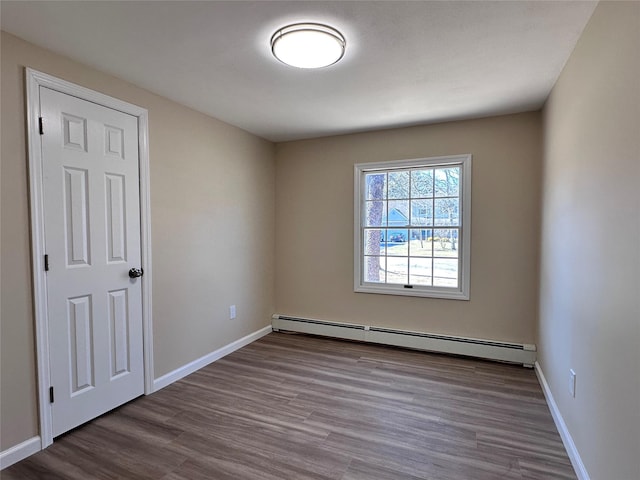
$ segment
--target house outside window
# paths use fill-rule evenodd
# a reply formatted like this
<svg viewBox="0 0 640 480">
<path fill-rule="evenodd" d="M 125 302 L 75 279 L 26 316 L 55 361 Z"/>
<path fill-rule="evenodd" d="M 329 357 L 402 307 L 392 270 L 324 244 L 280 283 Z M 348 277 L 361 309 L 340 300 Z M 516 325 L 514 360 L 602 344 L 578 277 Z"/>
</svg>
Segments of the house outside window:
<svg viewBox="0 0 640 480">
<path fill-rule="evenodd" d="M 388 294 L 469 300 L 471 201 L 471 155 L 452 156 L 398 161 L 355 164 L 355 238 L 354 287 L 356 292 Z"/>
</svg>

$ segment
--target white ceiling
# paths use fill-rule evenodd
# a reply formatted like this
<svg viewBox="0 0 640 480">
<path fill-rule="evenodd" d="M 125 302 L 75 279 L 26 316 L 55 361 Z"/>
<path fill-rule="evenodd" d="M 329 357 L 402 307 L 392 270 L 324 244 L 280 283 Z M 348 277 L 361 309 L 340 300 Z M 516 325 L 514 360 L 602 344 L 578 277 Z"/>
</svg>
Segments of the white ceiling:
<svg viewBox="0 0 640 480">
<path fill-rule="evenodd" d="M 280 141 L 534 110 L 542 106 L 595 7 L 596 2 L 569 1 L 287 1 L 210 1 L 40 2 L 3 0 L 0 4 L 2 29 L 26 40 L 45 47 L 273 141 Z M 302 21 L 326 23 L 340 30 L 348 40 L 345 57 L 334 66 L 312 71 L 285 66 L 271 56 L 269 39 L 280 26 Z"/>
</svg>

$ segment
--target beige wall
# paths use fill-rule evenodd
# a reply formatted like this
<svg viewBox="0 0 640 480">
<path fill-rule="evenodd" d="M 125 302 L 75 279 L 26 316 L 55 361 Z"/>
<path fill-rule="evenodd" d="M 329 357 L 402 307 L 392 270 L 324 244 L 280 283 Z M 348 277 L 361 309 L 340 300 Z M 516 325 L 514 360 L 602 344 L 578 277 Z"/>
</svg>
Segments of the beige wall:
<svg viewBox="0 0 640 480">
<path fill-rule="evenodd" d="M 149 109 L 153 275 L 153 306 L 155 369 L 156 378 L 268 324 L 274 309 L 274 147 L 271 143 L 134 86 L 27 43 L 2 32 L 1 111 L 1 226 L 1 410 L 0 449 L 4 450 L 38 434 L 37 403 L 29 234 L 28 182 L 25 131 L 24 67 L 28 66 Z M 229 304 L 237 305 L 238 319 L 228 320 Z"/>
<path fill-rule="evenodd" d="M 276 241 L 276 311 L 282 314 L 500 340 L 534 343 L 537 308 L 540 161 L 541 157 L 541 113 L 527 113 L 515 115 L 285 143 L 277 146 Z M 473 156 L 472 191 L 471 272 L 470 301 L 462 301 L 357 293 L 353 292 L 353 164 L 358 163 L 457 154 L 470 152 Z"/>
<path fill-rule="evenodd" d="M 640 58 L 640 3 L 601 2 L 595 11 L 544 108 L 544 161 L 539 343 L 539 362 L 581 457 L 592 480 L 628 480 L 640 478 Z M 570 367 L 577 373 L 576 397 L 570 397 L 567 386 Z"/>
</svg>

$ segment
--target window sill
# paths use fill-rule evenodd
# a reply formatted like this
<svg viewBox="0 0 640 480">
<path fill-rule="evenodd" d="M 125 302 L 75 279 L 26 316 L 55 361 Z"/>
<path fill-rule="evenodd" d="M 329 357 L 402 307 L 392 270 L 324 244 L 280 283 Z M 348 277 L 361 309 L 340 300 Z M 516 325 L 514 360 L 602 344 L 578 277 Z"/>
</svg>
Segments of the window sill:
<svg viewBox="0 0 640 480">
<path fill-rule="evenodd" d="M 354 292 L 359 293 L 380 294 L 389 295 L 404 296 L 432 298 L 469 301 L 469 296 L 468 292 L 463 292 L 456 290 L 431 288 L 433 289 L 425 289 L 415 288 L 409 289 L 405 288 L 401 285 L 393 286 L 387 284 L 383 286 L 367 285 L 358 285 L 354 288 Z"/>
</svg>

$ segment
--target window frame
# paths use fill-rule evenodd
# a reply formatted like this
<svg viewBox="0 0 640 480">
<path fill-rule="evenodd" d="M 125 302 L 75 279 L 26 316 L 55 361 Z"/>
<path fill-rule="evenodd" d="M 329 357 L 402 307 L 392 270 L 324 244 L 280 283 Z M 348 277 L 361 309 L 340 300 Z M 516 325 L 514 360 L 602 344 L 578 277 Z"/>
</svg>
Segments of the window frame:
<svg viewBox="0 0 640 480">
<path fill-rule="evenodd" d="M 457 155 L 363 163 L 354 164 L 354 291 L 358 293 L 366 293 L 461 300 L 470 300 L 470 272 L 471 232 L 471 180 L 472 154 L 462 154 Z M 458 238 L 459 254 L 458 288 L 414 285 L 411 289 L 399 284 L 364 282 L 364 267 L 365 263 L 363 251 L 364 233 L 364 209 L 366 203 L 364 197 L 366 191 L 365 174 L 378 171 L 389 171 L 420 167 L 434 168 L 460 165 L 461 179 L 459 186 L 459 196 L 460 222 Z M 431 229 L 436 229 L 435 224 Z M 410 230 L 411 226 L 405 227 Z"/>
</svg>

